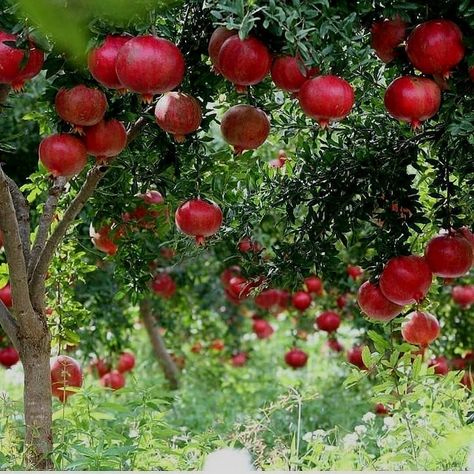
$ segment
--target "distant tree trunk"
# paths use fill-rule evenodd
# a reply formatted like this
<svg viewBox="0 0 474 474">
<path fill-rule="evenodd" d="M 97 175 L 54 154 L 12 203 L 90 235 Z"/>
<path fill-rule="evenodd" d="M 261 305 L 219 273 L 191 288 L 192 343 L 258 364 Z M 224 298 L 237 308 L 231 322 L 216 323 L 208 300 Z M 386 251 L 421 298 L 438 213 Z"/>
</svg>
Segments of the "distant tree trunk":
<svg viewBox="0 0 474 474">
<path fill-rule="evenodd" d="M 171 389 L 177 389 L 179 384 L 179 372 L 175 364 L 166 348 L 164 341 L 159 332 L 156 319 L 152 313 L 150 301 L 148 299 L 144 299 L 140 304 L 140 313 L 148 334 L 153 350 L 158 361 L 163 370 L 165 377 L 169 382 Z"/>
</svg>

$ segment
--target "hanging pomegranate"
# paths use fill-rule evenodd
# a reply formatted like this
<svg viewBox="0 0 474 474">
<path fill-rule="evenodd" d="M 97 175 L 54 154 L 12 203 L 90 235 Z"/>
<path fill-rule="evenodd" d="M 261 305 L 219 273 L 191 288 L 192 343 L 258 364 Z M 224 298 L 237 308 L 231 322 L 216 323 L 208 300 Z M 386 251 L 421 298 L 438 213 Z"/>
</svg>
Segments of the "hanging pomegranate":
<svg viewBox="0 0 474 474">
<path fill-rule="evenodd" d="M 233 277 L 238 276 L 241 274 L 241 268 L 238 266 L 234 265 L 225 269 L 221 274 L 220 277 L 222 283 L 224 287 L 224 288 L 228 288 L 230 283 L 230 281 Z"/>
<path fill-rule="evenodd" d="M 151 283 L 151 287 L 154 293 L 166 299 L 168 299 L 172 297 L 176 291 L 176 284 L 171 276 L 167 273 L 162 272 L 156 275 L 153 279 Z"/>
<path fill-rule="evenodd" d="M 312 299 L 310 294 L 304 291 L 297 291 L 292 297 L 292 305 L 297 309 L 300 311 L 305 311 L 311 305 Z"/>
<path fill-rule="evenodd" d="M 335 332 L 339 328 L 341 321 L 340 316 L 336 312 L 332 311 L 325 311 L 319 315 L 316 319 L 316 325 L 319 330 L 328 332 L 329 333 Z"/>
<path fill-rule="evenodd" d="M 428 364 L 428 367 L 434 367 L 434 373 L 438 375 L 445 375 L 449 372 L 449 368 L 448 361 L 445 357 L 441 356 L 439 356 L 431 359 Z"/>
<path fill-rule="evenodd" d="M 438 320 L 432 315 L 428 313 L 419 311 L 414 311 L 407 315 L 401 327 L 402 336 L 405 341 L 411 344 L 415 344 L 425 348 L 439 336 L 440 328 Z"/>
<path fill-rule="evenodd" d="M 363 313 L 364 313 L 370 318 L 376 320 L 385 322 L 391 320 L 401 313 L 403 309 L 403 306 L 398 305 L 388 300 L 382 293 L 378 286 L 367 281 L 359 288 L 357 301 Z"/>
<path fill-rule="evenodd" d="M 10 347 L 0 348 L 0 365 L 8 369 L 19 362 L 20 358 L 18 353 L 13 346 L 8 346 Z"/>
<path fill-rule="evenodd" d="M 273 81 L 278 88 L 288 92 L 298 92 L 303 84 L 312 76 L 298 57 L 288 56 L 282 56 L 274 59 L 271 69 L 271 76 Z"/>
<path fill-rule="evenodd" d="M 304 351 L 300 349 L 296 348 L 292 348 L 292 349 L 288 351 L 285 355 L 285 363 L 294 369 L 297 369 L 303 367 L 307 364 L 308 354 Z"/>
<path fill-rule="evenodd" d="M 213 69 L 216 74 L 221 74 L 218 66 L 218 56 L 221 48 L 224 42 L 230 37 L 238 34 L 238 30 L 230 30 L 224 27 L 218 27 L 211 36 L 208 46 L 208 52 L 211 62 L 213 66 Z"/>
<path fill-rule="evenodd" d="M 309 293 L 313 295 L 320 296 L 323 294 L 323 283 L 321 279 L 314 275 L 311 276 L 306 278 L 305 277 L 304 284 L 308 293 Z"/>
<path fill-rule="evenodd" d="M 234 367 L 240 367 L 244 366 L 247 362 L 248 358 L 248 354 L 245 352 L 238 352 L 231 357 L 231 365 Z"/>
<path fill-rule="evenodd" d="M 463 308 L 468 308 L 474 304 L 474 285 L 465 285 L 463 286 L 459 285 L 452 288 L 452 298 L 454 302 Z"/>
<path fill-rule="evenodd" d="M 88 154 L 94 156 L 98 162 L 107 161 L 121 153 L 127 145 L 127 134 L 123 123 L 115 119 L 101 121 L 95 125 L 84 128 L 84 143 Z"/>
<path fill-rule="evenodd" d="M 362 357 L 363 348 L 364 347 L 355 345 L 347 352 L 347 359 L 349 363 L 356 366 L 361 370 L 366 370 L 368 369 L 365 364 Z"/>
<path fill-rule="evenodd" d="M 276 289 L 268 289 L 263 291 L 255 297 L 254 301 L 257 307 L 268 310 L 274 310 L 279 308 L 281 304 L 281 297 L 280 290 Z"/>
<path fill-rule="evenodd" d="M 107 388 L 114 390 L 118 390 L 124 387 L 126 382 L 124 375 L 117 370 L 113 370 L 103 376 L 100 380 L 101 385 Z"/>
<path fill-rule="evenodd" d="M 118 249 L 117 241 L 119 236 L 119 232 L 110 225 L 105 225 L 101 227 L 97 232 L 91 222 L 89 230 L 89 234 L 94 247 L 103 252 L 111 256 L 115 255 Z"/>
<path fill-rule="evenodd" d="M 253 331 L 257 336 L 257 338 L 261 339 L 265 339 L 270 337 L 273 334 L 274 330 L 272 326 L 269 322 L 264 319 L 254 319 L 252 326 Z"/>
<path fill-rule="evenodd" d="M 388 63 L 392 61 L 397 55 L 396 48 L 405 40 L 407 24 L 399 18 L 393 19 L 386 19 L 373 24 L 371 30 L 371 46 L 375 51 L 376 54 L 383 62 Z"/>
<path fill-rule="evenodd" d="M 135 366 L 136 361 L 135 358 L 134 354 L 130 352 L 123 352 L 120 356 L 117 365 L 117 369 L 120 373 L 124 373 L 132 371 Z"/>
<path fill-rule="evenodd" d="M 67 390 L 68 387 L 74 387 L 81 388 L 83 381 L 83 377 L 82 370 L 78 362 L 74 359 L 70 357 L 61 355 L 56 357 L 51 360 L 51 373 L 52 395 L 55 396 L 64 403 L 68 397 L 73 395 L 77 392 L 71 390 Z"/>
<path fill-rule="evenodd" d="M 13 305 L 12 292 L 10 283 L 6 283 L 1 289 L 0 287 L 0 299 L 7 308 L 11 308 Z"/>
</svg>

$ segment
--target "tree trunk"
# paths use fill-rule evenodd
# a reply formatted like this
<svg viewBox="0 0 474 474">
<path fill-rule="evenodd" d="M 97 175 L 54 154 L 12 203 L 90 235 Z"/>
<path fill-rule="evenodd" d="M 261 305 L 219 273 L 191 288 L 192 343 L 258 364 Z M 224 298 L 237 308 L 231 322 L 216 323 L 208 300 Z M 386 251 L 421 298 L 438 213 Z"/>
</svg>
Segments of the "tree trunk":
<svg viewBox="0 0 474 474">
<path fill-rule="evenodd" d="M 140 308 L 141 316 L 145 326 L 154 352 L 159 363 L 163 370 L 164 374 L 170 385 L 170 388 L 174 390 L 178 388 L 179 382 L 179 373 L 177 368 L 168 351 L 156 325 L 156 320 L 152 313 L 149 300 L 144 299 L 140 304 Z"/>
</svg>

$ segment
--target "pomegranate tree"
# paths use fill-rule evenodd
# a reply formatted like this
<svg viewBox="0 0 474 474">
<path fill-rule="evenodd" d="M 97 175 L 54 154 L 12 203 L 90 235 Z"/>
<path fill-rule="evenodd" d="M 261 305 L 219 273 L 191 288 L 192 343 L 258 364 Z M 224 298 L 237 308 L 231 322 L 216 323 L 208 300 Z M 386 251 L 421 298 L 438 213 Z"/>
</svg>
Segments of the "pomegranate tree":
<svg viewBox="0 0 474 474">
<path fill-rule="evenodd" d="M 208 46 L 208 53 L 214 70 L 216 74 L 221 74 L 218 66 L 218 58 L 220 50 L 224 42 L 230 37 L 238 34 L 238 30 L 230 30 L 224 27 L 218 27 L 211 36 Z"/>
<path fill-rule="evenodd" d="M 176 291 L 176 284 L 173 279 L 168 273 L 163 272 L 156 274 L 151 283 L 151 287 L 153 292 L 158 295 L 166 299 L 168 299 L 172 297 Z"/>
<path fill-rule="evenodd" d="M 68 397 L 74 395 L 76 391 L 67 390 L 68 387 L 74 387 L 81 388 L 83 381 L 83 377 L 82 370 L 78 362 L 74 359 L 68 356 L 61 355 L 52 359 L 50 367 L 51 371 L 52 395 L 56 397 L 63 402 L 67 401 Z"/>
<path fill-rule="evenodd" d="M 292 297 L 292 305 L 297 309 L 300 311 L 305 311 L 311 305 L 312 299 L 310 294 L 304 291 L 297 291 Z"/>
<path fill-rule="evenodd" d="M 8 346 L 10 347 L 0 348 L 0 365 L 1 365 L 6 368 L 9 368 L 18 363 L 20 359 L 18 352 L 16 350 L 13 346 Z"/>
<path fill-rule="evenodd" d="M 373 23 L 371 30 L 371 45 L 377 55 L 383 62 L 388 63 L 392 61 L 397 55 L 397 47 L 405 40 L 407 24 L 399 18 L 394 19 L 386 19 Z"/>
<path fill-rule="evenodd" d="M 408 314 L 402 324 L 401 329 L 402 336 L 405 341 L 411 344 L 415 344 L 425 348 L 439 336 L 440 332 L 440 326 L 438 321 L 434 316 L 429 313 L 420 311 L 413 311 L 412 313 Z"/>
<path fill-rule="evenodd" d="M 126 382 L 124 376 L 119 370 L 114 370 L 108 373 L 107 373 L 101 378 L 100 382 L 104 387 L 109 388 L 115 391 L 120 389 L 124 387 Z"/>
<path fill-rule="evenodd" d="M 117 365 L 117 371 L 121 373 L 123 373 L 131 371 L 135 366 L 135 356 L 130 352 L 123 352 L 120 356 Z"/>
<path fill-rule="evenodd" d="M 378 285 L 374 284 L 367 280 L 359 289 L 358 294 L 357 301 L 361 309 L 369 318 L 380 321 L 390 321 L 402 312 L 403 306 L 394 303 L 388 300 L 383 294 Z"/>
<path fill-rule="evenodd" d="M 335 332 L 339 328 L 341 321 L 340 317 L 337 312 L 331 311 L 325 311 L 319 315 L 316 319 L 316 325 L 319 330 L 328 332 L 329 333 Z"/>
<path fill-rule="evenodd" d="M 287 365 L 288 365 L 294 369 L 297 369 L 303 367 L 307 364 L 308 354 L 304 351 L 298 348 L 292 348 L 286 353 L 284 358 Z"/>
<path fill-rule="evenodd" d="M 98 124 L 84 128 L 84 143 L 88 154 L 94 156 L 97 161 L 106 161 L 120 154 L 126 146 L 127 142 L 127 134 L 123 123 L 115 119 L 101 120 Z"/>
</svg>

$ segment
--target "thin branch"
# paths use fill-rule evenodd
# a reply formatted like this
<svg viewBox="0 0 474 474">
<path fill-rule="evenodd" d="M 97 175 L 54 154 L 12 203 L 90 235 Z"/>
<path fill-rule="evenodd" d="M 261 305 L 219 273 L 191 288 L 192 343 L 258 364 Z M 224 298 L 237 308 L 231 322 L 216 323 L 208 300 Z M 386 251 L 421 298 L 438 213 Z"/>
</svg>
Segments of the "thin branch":
<svg viewBox="0 0 474 474">
<path fill-rule="evenodd" d="M 135 121 L 128 131 L 127 134 L 127 146 L 133 141 L 135 140 L 145 127 L 148 123 L 148 118 L 145 114 Z M 146 114 L 150 113 L 153 109 L 153 106 L 149 106 L 144 112 Z"/>
<path fill-rule="evenodd" d="M 0 299 L 0 325 L 3 329 L 14 346 L 18 349 L 19 345 L 18 344 L 18 338 L 17 334 L 18 330 L 18 325 L 16 321 L 13 316 L 8 309 Z"/>
</svg>

